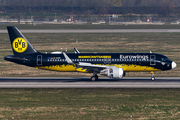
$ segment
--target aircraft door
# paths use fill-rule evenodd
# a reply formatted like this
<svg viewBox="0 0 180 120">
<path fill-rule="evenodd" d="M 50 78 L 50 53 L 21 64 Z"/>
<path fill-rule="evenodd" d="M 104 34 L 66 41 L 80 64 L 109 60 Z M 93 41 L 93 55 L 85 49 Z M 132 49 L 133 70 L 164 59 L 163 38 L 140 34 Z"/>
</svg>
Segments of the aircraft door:
<svg viewBox="0 0 180 120">
<path fill-rule="evenodd" d="M 156 65 L 155 59 L 156 61 L 156 56 L 154 55 L 150 55 L 150 65 Z"/>
<path fill-rule="evenodd" d="M 38 66 L 42 65 L 42 55 L 37 55 L 37 64 Z"/>
</svg>

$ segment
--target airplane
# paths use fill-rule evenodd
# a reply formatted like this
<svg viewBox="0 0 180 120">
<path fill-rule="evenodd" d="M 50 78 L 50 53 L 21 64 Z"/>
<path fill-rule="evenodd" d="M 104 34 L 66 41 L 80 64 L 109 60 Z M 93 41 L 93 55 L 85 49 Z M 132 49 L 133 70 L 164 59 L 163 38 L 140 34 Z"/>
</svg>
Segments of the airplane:
<svg viewBox="0 0 180 120">
<path fill-rule="evenodd" d="M 154 73 L 154 71 L 164 71 L 173 69 L 177 66 L 175 62 L 170 60 L 169 58 L 163 55 L 155 53 L 149 52 L 151 53 L 81 53 L 75 48 L 74 47 L 75 53 L 68 53 L 56 51 L 57 52 L 47 53 L 41 53 L 37 51 L 23 35 L 16 27 L 12 26 L 7 26 L 7 28 L 11 44 L 11 45 L 14 55 L 9 55 L 4 57 L 4 61 L 5 60 L 19 64 L 25 65 L 31 67 L 48 70 L 64 72 L 76 72 L 93 73 L 93 76 L 91 77 L 91 81 L 98 80 L 98 74 L 106 76 L 113 79 L 119 79 L 123 78 L 126 74 L 126 72 L 151 72 L 151 80 L 155 80 Z"/>
</svg>

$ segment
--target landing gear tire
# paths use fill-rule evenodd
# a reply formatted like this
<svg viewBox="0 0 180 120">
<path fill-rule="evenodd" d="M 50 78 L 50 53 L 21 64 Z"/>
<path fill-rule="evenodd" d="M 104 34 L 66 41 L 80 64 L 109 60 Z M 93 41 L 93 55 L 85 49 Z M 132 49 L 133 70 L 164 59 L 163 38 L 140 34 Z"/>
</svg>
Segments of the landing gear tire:
<svg viewBox="0 0 180 120">
<path fill-rule="evenodd" d="M 95 76 L 92 76 L 91 79 L 93 81 L 97 80 L 96 79 Z"/>
<path fill-rule="evenodd" d="M 151 80 L 154 81 L 155 79 L 155 77 L 152 77 Z"/>
<path fill-rule="evenodd" d="M 98 80 L 98 75 L 95 75 L 96 80 Z"/>
<path fill-rule="evenodd" d="M 91 79 L 93 81 L 98 80 L 98 76 L 96 75 L 94 76 L 92 76 Z"/>
</svg>

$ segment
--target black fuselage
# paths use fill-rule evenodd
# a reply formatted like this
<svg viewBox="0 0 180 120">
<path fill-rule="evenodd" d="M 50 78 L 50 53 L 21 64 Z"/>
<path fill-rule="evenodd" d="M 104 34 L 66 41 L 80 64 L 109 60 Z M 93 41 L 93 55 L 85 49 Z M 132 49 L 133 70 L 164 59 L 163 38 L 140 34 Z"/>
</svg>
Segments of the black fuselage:
<svg viewBox="0 0 180 120">
<path fill-rule="evenodd" d="M 170 60 L 165 56 L 160 54 L 152 53 L 81 53 L 77 54 L 71 53 L 67 53 L 68 57 L 75 63 L 81 62 L 90 63 L 97 65 L 102 65 L 115 66 L 119 68 L 123 68 L 125 72 L 132 71 L 163 71 L 172 69 L 172 61 Z M 39 53 L 24 55 L 23 54 L 16 56 L 18 55 L 12 55 L 4 57 L 5 60 L 32 67 L 43 68 L 41 69 L 46 69 L 51 68 L 48 70 L 50 70 L 64 71 L 75 71 L 75 66 L 70 67 L 70 66 L 67 62 L 63 54 L 49 54 L 41 53 L 37 52 Z M 59 68 L 52 68 L 56 66 L 56 67 L 59 66 Z M 69 68 L 65 68 L 68 64 Z"/>
</svg>

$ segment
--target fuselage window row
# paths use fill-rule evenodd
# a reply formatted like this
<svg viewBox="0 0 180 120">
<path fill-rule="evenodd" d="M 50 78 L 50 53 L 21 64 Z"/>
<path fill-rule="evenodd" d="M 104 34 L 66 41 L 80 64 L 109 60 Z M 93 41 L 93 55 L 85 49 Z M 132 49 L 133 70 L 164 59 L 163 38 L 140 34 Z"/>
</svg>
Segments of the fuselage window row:
<svg viewBox="0 0 180 120">
<path fill-rule="evenodd" d="M 108 60 L 106 59 L 73 59 L 71 60 L 76 62 L 77 60 L 77 62 L 82 61 L 98 61 L 111 62 L 111 61 L 113 62 L 116 61 L 114 62 L 119 61 L 126 61 L 124 62 L 129 61 L 151 61 L 148 59 L 111 59 L 113 60 L 109 59 Z M 48 61 L 52 62 L 63 61 L 63 62 L 67 60 L 64 59 L 48 59 Z"/>
</svg>

